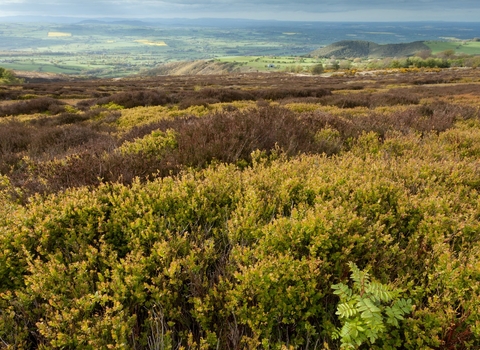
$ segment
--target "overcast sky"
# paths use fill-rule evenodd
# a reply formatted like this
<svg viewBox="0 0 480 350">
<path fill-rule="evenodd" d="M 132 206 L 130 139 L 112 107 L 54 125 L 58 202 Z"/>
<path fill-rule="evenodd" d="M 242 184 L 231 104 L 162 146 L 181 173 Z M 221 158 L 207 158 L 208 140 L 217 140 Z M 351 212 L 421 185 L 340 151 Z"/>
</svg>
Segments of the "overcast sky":
<svg viewBox="0 0 480 350">
<path fill-rule="evenodd" d="M 83 0 L 0 0 L 0 16 L 30 15 L 53 16 L 97 17 L 178 18 L 195 18 L 212 17 L 285 20 L 332 21 L 469 21 L 477 22 L 480 18 L 480 0 L 317 0 L 249 0 L 243 1 L 223 0 Z"/>
</svg>

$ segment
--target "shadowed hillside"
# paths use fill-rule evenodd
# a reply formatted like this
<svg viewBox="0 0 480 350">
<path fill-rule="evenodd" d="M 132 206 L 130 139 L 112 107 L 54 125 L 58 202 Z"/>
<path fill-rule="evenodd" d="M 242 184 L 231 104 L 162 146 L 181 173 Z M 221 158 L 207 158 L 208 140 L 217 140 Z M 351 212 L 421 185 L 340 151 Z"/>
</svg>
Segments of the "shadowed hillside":
<svg viewBox="0 0 480 350">
<path fill-rule="evenodd" d="M 337 56 L 335 57 L 389 57 L 410 56 L 420 51 L 429 50 L 427 45 L 420 41 L 408 43 L 392 44 L 388 44 L 380 45 L 373 42 L 365 41 L 349 41 L 347 40 L 334 43 L 325 47 L 315 50 L 310 54 L 314 56 L 325 57 Z"/>
</svg>

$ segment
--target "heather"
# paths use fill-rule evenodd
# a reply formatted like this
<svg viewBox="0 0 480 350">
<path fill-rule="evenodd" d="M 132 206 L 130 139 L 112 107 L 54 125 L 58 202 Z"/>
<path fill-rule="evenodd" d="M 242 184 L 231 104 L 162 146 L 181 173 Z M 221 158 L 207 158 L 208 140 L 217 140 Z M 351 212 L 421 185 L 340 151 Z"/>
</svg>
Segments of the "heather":
<svg viewBox="0 0 480 350">
<path fill-rule="evenodd" d="M 331 286 L 359 292 L 350 276 L 355 263 L 357 280 L 365 270 L 378 292 L 369 297 L 378 309 L 381 305 L 374 295 L 384 293 L 384 299 L 410 300 L 412 309 L 402 314 L 393 330 L 385 333 L 391 319 L 385 318 L 368 327 L 377 327 L 376 339 L 364 339 L 356 348 L 445 349 L 474 349 L 480 346 L 479 154 L 480 129 L 477 70 L 443 70 L 432 73 L 320 78 L 278 74 L 201 77 L 167 77 L 138 80 L 82 82 L 68 86 L 26 84 L 2 90 L 13 101 L 1 101 L 0 140 L 0 342 L 4 348 L 253 349 L 312 349 L 348 347 L 335 336 L 345 322 L 336 307 L 347 298 Z M 353 340 L 363 333 L 351 326 L 347 336 Z"/>
</svg>

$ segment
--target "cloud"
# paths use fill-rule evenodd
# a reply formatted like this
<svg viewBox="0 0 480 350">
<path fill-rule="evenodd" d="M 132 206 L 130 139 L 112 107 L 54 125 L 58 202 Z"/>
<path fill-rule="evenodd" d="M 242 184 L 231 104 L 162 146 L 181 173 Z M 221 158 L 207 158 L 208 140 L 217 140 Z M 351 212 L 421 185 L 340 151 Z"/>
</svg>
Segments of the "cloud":
<svg viewBox="0 0 480 350">
<path fill-rule="evenodd" d="M 226 0 L 205 0 L 201 1 L 189 0 L 163 0 L 161 1 L 149 0 L 143 1 L 132 1 L 134 2 L 147 4 L 153 6 L 161 6 L 167 4 L 174 5 L 183 5 L 213 7 L 219 7 L 242 8 L 243 6 L 252 7 L 262 7 L 271 6 L 285 9 L 312 10 L 318 11 L 327 10 L 333 8 L 344 10 L 355 9 L 404 9 L 427 8 L 441 8 L 446 9 L 469 8 L 480 8 L 480 3 L 476 0 L 459 0 L 455 1 L 441 0 L 398 0 L 394 1 L 376 0 L 301 0 L 297 1 L 273 0 L 261 0 L 257 1 L 251 0 L 242 1 Z M 121 1 L 115 1 L 119 3 L 133 2 L 127 0 Z"/>
<path fill-rule="evenodd" d="M 480 2 L 476 0 L 398 0 L 394 1 L 376 0 L 300 0 L 296 1 L 286 0 L 246 0 L 242 1 L 226 0 L 87 0 L 80 1 L 72 0 L 46 0 L 39 2 L 35 0 L 0 0 L 0 7 L 4 13 L 14 13 L 28 15 L 53 15 L 107 17 L 111 16 L 136 17 L 232 17 L 273 19 L 312 20 L 360 20 L 450 20 L 454 21 L 475 20 L 480 17 Z"/>
</svg>

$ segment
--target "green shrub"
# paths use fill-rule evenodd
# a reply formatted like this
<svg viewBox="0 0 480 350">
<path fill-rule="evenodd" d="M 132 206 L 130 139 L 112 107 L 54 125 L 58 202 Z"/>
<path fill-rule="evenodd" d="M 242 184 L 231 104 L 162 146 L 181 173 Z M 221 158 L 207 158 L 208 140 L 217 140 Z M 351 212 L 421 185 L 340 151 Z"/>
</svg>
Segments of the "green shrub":
<svg viewBox="0 0 480 350">
<path fill-rule="evenodd" d="M 400 327 L 400 322 L 404 320 L 404 316 L 412 312 L 412 300 L 399 298 L 400 291 L 389 287 L 378 282 L 371 280 L 367 271 L 360 271 L 356 265 L 350 262 L 351 278 L 353 282 L 352 288 L 345 284 L 341 283 L 333 285 L 334 292 L 340 299 L 336 313 L 341 321 L 343 327 L 334 331 L 332 338 L 341 340 L 341 348 L 352 349 L 358 348 L 366 342 L 370 348 L 392 349 L 404 345 L 396 328 Z"/>
<path fill-rule="evenodd" d="M 320 63 L 320 64 L 313 65 L 310 69 L 311 73 L 315 75 L 317 75 L 323 73 L 324 69 L 323 64 Z"/>
<path fill-rule="evenodd" d="M 152 131 L 152 133 L 140 139 L 135 140 L 130 142 L 128 141 L 122 144 L 122 146 L 118 149 L 120 153 L 125 154 L 130 154 L 143 155 L 149 157 L 156 157 L 161 158 L 167 151 L 175 149 L 178 145 L 176 139 L 176 133 L 172 130 L 167 130 L 166 132 L 158 131 Z"/>
<path fill-rule="evenodd" d="M 24 81 L 21 79 L 17 78 L 13 72 L 2 67 L 0 67 L 0 84 L 16 84 L 21 83 Z"/>
</svg>

